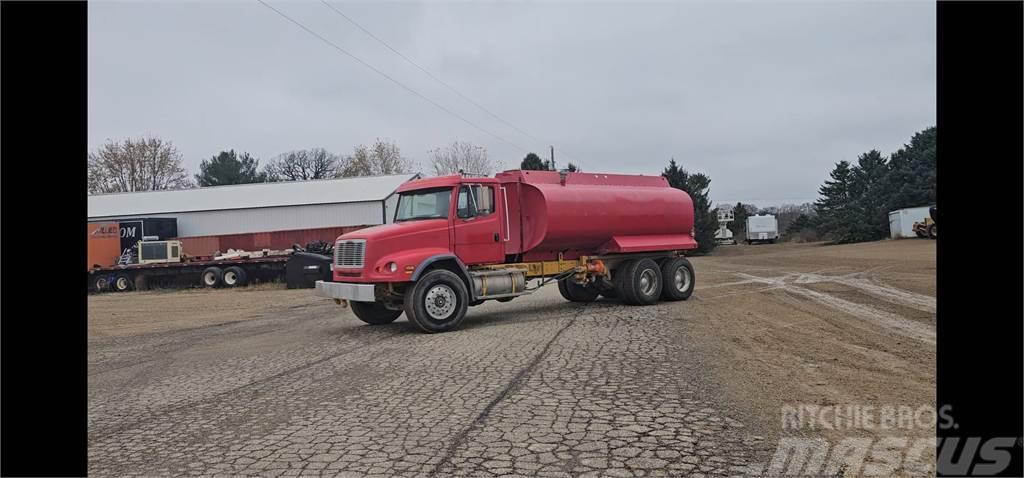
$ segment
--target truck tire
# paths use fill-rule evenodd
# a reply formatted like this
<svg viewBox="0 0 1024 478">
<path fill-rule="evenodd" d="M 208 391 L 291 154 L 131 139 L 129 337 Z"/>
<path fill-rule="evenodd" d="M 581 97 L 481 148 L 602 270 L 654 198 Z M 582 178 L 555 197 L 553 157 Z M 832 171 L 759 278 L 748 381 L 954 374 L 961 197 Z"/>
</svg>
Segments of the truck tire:
<svg viewBox="0 0 1024 478">
<path fill-rule="evenodd" d="M 937 231 L 936 224 L 932 224 L 927 227 L 926 236 L 931 239 L 936 239 L 937 237 Z"/>
<path fill-rule="evenodd" d="M 112 285 L 113 290 L 117 292 L 126 292 L 132 290 L 133 281 L 129 277 L 127 274 L 118 274 L 114 279 Z"/>
<path fill-rule="evenodd" d="M 218 267 L 208 267 L 201 272 L 200 282 L 204 287 L 211 288 L 219 287 L 222 283 L 223 275 L 223 270 Z"/>
<path fill-rule="evenodd" d="M 458 327 L 464 319 L 468 308 L 469 296 L 466 286 L 460 277 L 450 271 L 442 269 L 436 269 L 427 273 L 406 290 L 404 300 L 404 308 L 407 318 L 425 333 L 436 333 L 449 331 Z"/>
<path fill-rule="evenodd" d="M 592 302 L 598 297 L 599 293 L 596 287 L 577 284 L 572 278 L 564 279 L 558 281 L 558 290 L 565 299 L 571 302 Z"/>
<path fill-rule="evenodd" d="M 619 296 L 615 289 L 613 288 L 611 289 L 601 290 L 599 293 L 601 297 L 608 299 L 617 299 Z"/>
<path fill-rule="evenodd" d="M 245 270 L 237 266 L 231 266 L 224 270 L 221 280 L 224 286 L 229 287 L 239 287 L 247 285 L 247 276 Z"/>
<path fill-rule="evenodd" d="M 401 310 L 395 310 L 387 309 L 381 302 L 349 302 L 354 315 L 362 321 L 371 325 L 385 325 L 393 322 L 404 312 Z"/>
<path fill-rule="evenodd" d="M 93 286 L 96 292 L 107 292 L 110 288 L 110 282 L 107 275 L 103 275 L 97 274 L 93 280 Z"/>
<path fill-rule="evenodd" d="M 650 305 L 656 303 L 661 295 L 663 283 L 661 271 L 656 262 L 650 259 L 642 259 L 627 262 L 618 274 L 617 291 L 624 303 L 634 305 Z"/>
<path fill-rule="evenodd" d="M 662 266 L 661 273 L 664 283 L 661 296 L 664 300 L 673 301 L 685 300 L 689 298 L 693 291 L 695 283 L 695 276 L 693 268 L 688 259 L 682 257 L 678 257 L 667 261 Z"/>
</svg>

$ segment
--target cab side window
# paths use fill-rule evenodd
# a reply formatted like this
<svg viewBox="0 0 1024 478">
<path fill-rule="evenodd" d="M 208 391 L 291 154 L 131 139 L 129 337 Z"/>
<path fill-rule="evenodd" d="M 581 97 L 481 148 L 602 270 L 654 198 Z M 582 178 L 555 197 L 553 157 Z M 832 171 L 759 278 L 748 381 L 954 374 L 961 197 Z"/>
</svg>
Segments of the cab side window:
<svg viewBox="0 0 1024 478">
<path fill-rule="evenodd" d="M 481 216 L 487 216 L 495 212 L 494 187 L 481 185 L 468 185 L 460 187 L 457 206 L 457 217 L 464 219 Z"/>
<path fill-rule="evenodd" d="M 472 189 L 476 207 L 476 216 L 484 216 L 492 214 L 495 210 L 494 203 L 494 189 L 492 186 L 474 185 Z"/>
<path fill-rule="evenodd" d="M 476 216 L 473 197 L 470 193 L 470 186 L 460 186 L 457 202 L 457 217 L 464 219 Z"/>
</svg>

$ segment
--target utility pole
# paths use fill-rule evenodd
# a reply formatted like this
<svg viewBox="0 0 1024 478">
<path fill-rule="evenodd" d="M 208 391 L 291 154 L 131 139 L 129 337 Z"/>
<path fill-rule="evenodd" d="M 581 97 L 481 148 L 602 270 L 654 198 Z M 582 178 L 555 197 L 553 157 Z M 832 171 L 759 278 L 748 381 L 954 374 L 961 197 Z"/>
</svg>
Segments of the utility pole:
<svg viewBox="0 0 1024 478">
<path fill-rule="evenodd" d="M 553 146 L 554 145 L 550 146 L 551 158 L 551 163 L 552 169 L 556 171 L 558 170 L 555 164 L 554 150 Z"/>
</svg>

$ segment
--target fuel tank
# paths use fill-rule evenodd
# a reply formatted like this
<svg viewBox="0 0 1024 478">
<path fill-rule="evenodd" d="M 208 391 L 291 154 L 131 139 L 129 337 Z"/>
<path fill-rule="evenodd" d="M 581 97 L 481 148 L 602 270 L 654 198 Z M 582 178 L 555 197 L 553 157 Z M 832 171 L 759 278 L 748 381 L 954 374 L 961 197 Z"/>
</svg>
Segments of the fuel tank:
<svg viewBox="0 0 1024 478">
<path fill-rule="evenodd" d="M 559 253 L 567 257 L 613 253 L 694 249 L 697 245 L 693 237 L 694 212 L 692 200 L 686 192 L 670 187 L 665 177 L 653 176 L 582 173 L 562 173 L 551 171 L 509 171 L 496 175 L 507 191 L 509 203 L 510 233 L 520 235 L 507 245 L 506 252 L 512 254 L 524 254 L 527 260 L 548 258 Z"/>
</svg>

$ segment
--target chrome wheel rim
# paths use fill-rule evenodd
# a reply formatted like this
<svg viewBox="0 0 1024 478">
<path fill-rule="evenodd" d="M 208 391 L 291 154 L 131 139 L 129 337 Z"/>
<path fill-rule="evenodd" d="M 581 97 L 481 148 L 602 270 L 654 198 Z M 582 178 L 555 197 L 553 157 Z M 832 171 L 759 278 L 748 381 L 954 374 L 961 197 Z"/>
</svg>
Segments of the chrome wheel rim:
<svg viewBox="0 0 1024 478">
<path fill-rule="evenodd" d="M 674 278 L 674 284 L 677 290 L 681 292 L 685 292 L 689 286 L 691 279 L 690 275 L 689 270 L 684 267 L 680 267 L 675 271 Z"/>
<path fill-rule="evenodd" d="M 444 284 L 435 286 L 428 291 L 425 297 L 425 308 L 429 316 L 435 320 L 444 320 L 451 316 L 455 311 L 457 303 L 456 295 L 453 289 Z"/>
<path fill-rule="evenodd" d="M 655 271 L 651 269 L 646 269 L 641 273 L 640 282 L 640 289 L 642 294 L 648 296 L 653 295 L 655 289 L 657 284 L 657 276 Z"/>
</svg>

